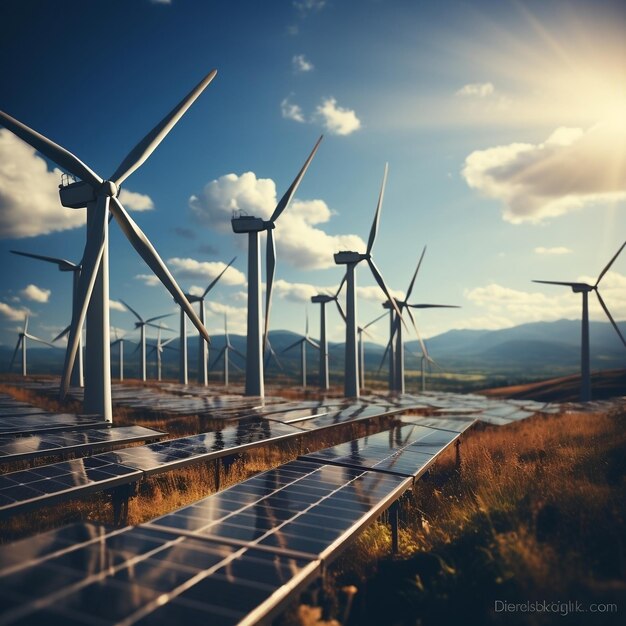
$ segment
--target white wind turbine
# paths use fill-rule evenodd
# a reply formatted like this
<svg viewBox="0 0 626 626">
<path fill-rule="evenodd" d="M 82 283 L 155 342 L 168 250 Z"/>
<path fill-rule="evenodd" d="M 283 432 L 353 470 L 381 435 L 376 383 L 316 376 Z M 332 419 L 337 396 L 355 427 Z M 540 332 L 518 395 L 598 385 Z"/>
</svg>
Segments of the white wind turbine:
<svg viewBox="0 0 626 626">
<path fill-rule="evenodd" d="M 306 351 L 307 344 L 319 350 L 320 346 L 309 337 L 309 325 L 308 312 L 306 313 L 305 332 L 304 336 L 281 351 L 281 354 L 286 352 L 299 345 L 301 353 L 301 376 L 302 388 L 306 390 L 307 384 L 307 374 Z"/>
<path fill-rule="evenodd" d="M 140 329 L 140 342 L 138 348 L 141 352 L 140 369 L 141 380 L 146 382 L 147 376 L 146 347 L 146 326 L 150 326 L 156 328 L 161 329 L 161 326 L 154 324 L 155 321 L 161 319 L 171 316 L 173 314 L 165 314 L 149 318 L 145 320 L 129 305 L 125 301 L 120 299 L 120 301 L 138 320 L 135 324 L 135 329 Z"/>
<path fill-rule="evenodd" d="M 359 372 L 357 341 L 356 284 L 356 267 L 362 261 L 366 261 L 374 278 L 396 311 L 400 319 L 402 319 L 400 312 L 385 283 L 383 278 L 373 260 L 371 254 L 377 233 L 388 169 L 386 164 L 377 206 L 365 253 L 350 251 L 337 252 L 334 256 L 335 263 L 346 265 L 346 274 L 345 278 L 347 282 L 346 307 L 345 375 L 344 386 L 344 396 L 349 397 L 359 397 Z"/>
<path fill-rule="evenodd" d="M 205 324 L 205 318 L 206 314 L 205 307 L 205 300 L 207 295 L 218 282 L 226 271 L 235 261 L 237 257 L 233 257 L 215 279 L 211 282 L 200 296 L 189 294 L 185 294 L 190 303 L 199 302 L 199 316 L 202 323 Z M 208 386 L 208 370 L 207 368 L 209 355 L 208 352 L 208 346 L 201 336 L 199 336 L 198 353 L 198 367 L 197 380 L 200 385 Z M 184 313 L 181 308 L 181 348 L 184 342 L 185 348 L 185 364 L 184 368 L 186 371 L 186 327 Z M 183 365 L 181 356 L 181 367 Z"/>
<path fill-rule="evenodd" d="M 73 315 L 59 398 L 65 399 L 84 321 L 87 316 L 87 346 L 85 380 L 84 412 L 100 414 L 105 421 L 112 421 L 109 319 L 108 235 L 109 212 L 111 213 L 132 245 L 180 305 L 184 307 L 191 320 L 208 342 L 210 337 L 184 294 L 144 233 L 126 211 L 119 200 L 120 185 L 143 164 L 212 80 L 217 72 L 213 70 L 153 129 L 131 150 L 108 180 L 103 179 L 69 151 L 0 110 L 0 123 L 35 149 L 79 180 L 60 187 L 61 205 L 71 208 L 87 208 L 87 235 L 81 274 L 77 290 L 78 296 Z"/>
<path fill-rule="evenodd" d="M 118 345 L 118 358 L 119 376 L 119 380 L 122 381 L 124 380 L 124 336 L 120 337 L 118 333 L 117 329 L 114 329 L 115 340 L 111 343 L 111 347 Z"/>
<path fill-rule="evenodd" d="M 390 377 L 390 384 L 392 381 L 394 386 L 390 386 L 390 391 L 405 392 L 404 348 L 402 328 L 400 323 L 390 302 L 386 301 L 382 306 L 390 311 L 391 325 L 390 339 L 383 356 L 383 363 L 388 350 L 390 354 L 390 368 L 393 372 L 393 378 Z M 427 304 L 408 303 L 413 289 L 417 275 L 421 266 L 426 250 L 425 246 L 419 259 L 417 266 L 409 284 L 404 300 L 394 299 L 399 311 L 407 311 L 422 350 L 422 379 L 424 370 L 424 359 L 429 363 L 435 363 L 429 355 L 421 336 L 411 309 L 450 308 L 461 308 L 455 305 Z M 395 336 L 395 347 L 393 341 Z"/>
<path fill-rule="evenodd" d="M 387 315 L 384 313 L 365 325 L 357 327 L 359 354 L 359 373 L 360 387 L 362 390 L 365 386 L 365 366 L 364 341 L 363 336 L 364 334 L 372 338 L 369 332 L 367 332 L 367 328 L 374 324 Z"/>
<path fill-rule="evenodd" d="M 174 350 L 175 348 L 168 346 L 174 339 L 174 337 L 162 342 L 161 333 L 161 326 L 158 330 L 156 344 L 151 345 L 151 350 L 150 354 L 156 353 L 157 376 L 157 380 L 160 382 L 162 379 L 162 356 L 165 348 L 167 347 Z"/>
<path fill-rule="evenodd" d="M 319 376 L 319 387 L 324 390 L 330 389 L 329 380 L 329 360 L 328 343 L 326 329 L 326 304 L 334 301 L 343 320 L 346 322 L 346 316 L 338 300 L 339 294 L 345 281 L 345 275 L 334 295 L 330 294 L 318 294 L 311 297 L 311 303 L 320 304 L 320 353 Z"/>
<path fill-rule="evenodd" d="M 76 264 L 61 258 L 51 257 L 37 254 L 11 250 L 13 254 L 19 255 L 24 257 L 36 259 L 56 265 L 61 272 L 72 272 L 73 283 L 72 284 L 72 312 L 76 306 L 77 290 L 81 268 L 81 264 Z M 77 359 L 72 370 L 70 384 L 75 387 L 84 387 L 83 366 L 82 331 L 79 336 L 79 345 L 77 353 Z M 70 325 L 52 341 L 54 342 L 69 333 L 70 327 Z"/>
<path fill-rule="evenodd" d="M 572 282 L 537 280 L 533 280 L 532 282 L 570 287 L 574 293 L 582 293 L 582 318 L 581 341 L 581 402 L 591 401 L 590 347 L 589 344 L 589 326 L 588 303 L 588 293 L 594 291 L 602 308 L 618 335 L 625 347 L 626 341 L 599 292 L 598 285 L 620 254 L 626 245 L 625 241 L 599 275 L 594 285 L 580 282 Z"/>
<path fill-rule="evenodd" d="M 20 347 L 22 351 L 22 376 L 27 376 L 27 339 L 38 342 L 50 347 L 54 348 L 55 346 L 29 333 L 28 330 L 29 317 L 27 314 L 25 317 L 23 330 L 18 334 L 18 340 L 9 365 L 9 372 L 12 368 Z"/>
<path fill-rule="evenodd" d="M 227 315 L 224 313 L 224 336 L 225 344 L 221 351 L 219 352 L 210 368 L 213 368 L 223 355 L 223 370 L 224 384 L 227 388 L 229 384 L 229 352 L 232 351 L 245 361 L 245 356 L 238 350 L 234 347 L 230 341 L 227 324 Z"/>
<path fill-rule="evenodd" d="M 231 222 L 234 233 L 248 234 L 248 284 L 246 370 L 245 395 L 264 397 L 264 376 L 263 347 L 267 347 L 272 292 L 275 269 L 276 255 L 273 231 L 276 226 L 277 219 L 289 204 L 318 148 L 323 137 L 320 137 L 299 173 L 277 205 L 269 220 L 245 215 L 234 216 Z M 266 256 L 266 294 L 265 323 L 262 347 L 261 326 L 261 286 L 259 233 L 267 231 Z"/>
</svg>

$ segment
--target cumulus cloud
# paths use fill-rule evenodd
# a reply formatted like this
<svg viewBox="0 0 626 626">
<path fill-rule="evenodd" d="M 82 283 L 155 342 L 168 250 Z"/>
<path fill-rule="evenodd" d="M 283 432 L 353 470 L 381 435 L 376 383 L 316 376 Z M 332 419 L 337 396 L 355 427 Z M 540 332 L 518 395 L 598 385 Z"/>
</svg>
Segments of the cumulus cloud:
<svg viewBox="0 0 626 626">
<path fill-rule="evenodd" d="M 564 246 L 548 247 L 539 246 L 534 248 L 534 253 L 541 255 L 561 255 L 568 254 L 572 253 L 572 250 Z"/>
<path fill-rule="evenodd" d="M 594 204 L 620 201 L 626 198 L 626 178 L 623 174 L 623 166 L 626 155 L 626 125 L 599 124 L 586 131 L 576 128 L 558 128 L 545 142 L 537 144 L 516 143 L 475 151 L 466 158 L 462 173 L 469 187 L 504 203 L 503 218 L 512 223 L 532 222 L 536 223 Z"/>
<path fill-rule="evenodd" d="M 330 97 L 322 100 L 321 104 L 316 107 L 316 117 L 321 120 L 324 127 L 329 133 L 343 136 L 348 135 L 356 131 L 361 127 L 361 123 L 354 110 L 349 109 L 338 106 L 335 98 Z"/>
<path fill-rule="evenodd" d="M 358 298 L 381 303 L 386 300 L 386 296 L 379 286 L 367 286 L 361 287 L 357 286 L 357 296 Z M 404 292 L 399 290 L 392 289 L 388 287 L 390 294 L 397 299 L 404 299 Z M 388 283 L 386 279 L 384 283 Z"/>
<path fill-rule="evenodd" d="M 175 257 L 168 259 L 167 264 L 173 273 L 182 278 L 191 278 L 189 279 L 204 278 L 207 282 L 207 284 L 215 278 L 225 269 L 227 264 L 220 262 L 204 262 L 198 261 L 192 258 L 181 258 Z M 242 272 L 231 266 L 220 279 L 220 284 L 229 286 L 236 285 L 242 285 L 246 283 L 245 275 Z M 200 293 L 205 292 L 203 288 Z"/>
<path fill-rule="evenodd" d="M 0 315 L 12 321 L 22 321 L 26 315 L 30 313 L 28 309 L 18 309 L 7 304 L 3 302 L 0 302 Z"/>
<path fill-rule="evenodd" d="M 289 301 L 301 303 L 304 302 L 310 302 L 310 298 L 320 293 L 325 293 L 333 290 L 330 288 L 322 288 L 306 283 L 292 283 L 278 278 L 274 283 L 273 292 L 276 296 Z"/>
<path fill-rule="evenodd" d="M 58 190 L 62 172 L 56 168 L 49 170 L 47 163 L 34 149 L 7 130 L 0 128 L 0 238 L 26 238 L 81 227 L 85 222 L 85 211 L 65 208 L 61 205 Z M 122 189 L 120 198 L 132 210 L 146 210 L 153 207 L 152 200 L 146 195 L 136 193 Z"/>
<path fill-rule="evenodd" d="M 121 311 L 119 312 L 124 312 L 127 310 L 125 306 L 120 302 L 115 300 L 110 299 L 109 302 L 109 308 L 112 310 Z"/>
<path fill-rule="evenodd" d="M 156 275 L 152 274 L 139 274 L 135 276 L 135 279 L 143 282 L 147 286 L 151 287 L 156 286 L 160 284 L 160 280 Z"/>
<path fill-rule="evenodd" d="M 340 250 L 365 250 L 365 245 L 362 239 L 356 235 L 329 235 L 316 226 L 328 222 L 333 214 L 324 201 L 319 199 L 305 201 L 294 199 L 286 211 L 280 216 L 274 233 L 279 255 L 298 268 L 315 269 L 329 268 L 334 265 L 333 254 Z M 193 214 L 197 220 L 225 233 L 232 232 L 230 222 L 233 212 L 238 211 L 266 219 L 270 217 L 277 203 L 276 188 L 274 180 L 257 178 L 254 172 L 247 172 L 241 175 L 228 174 L 208 183 L 199 195 L 191 196 L 189 203 Z"/>
<path fill-rule="evenodd" d="M 305 123 L 306 121 L 302 110 L 300 106 L 289 101 L 289 98 L 285 98 L 281 103 L 281 114 L 283 118 L 292 120 L 301 123 Z"/>
<path fill-rule="evenodd" d="M 129 210 L 138 212 L 150 210 L 154 209 L 154 204 L 151 198 L 147 195 L 130 191 L 126 189 L 121 189 L 119 196 L 119 199 L 123 206 Z"/>
<path fill-rule="evenodd" d="M 490 81 L 485 83 L 471 83 L 465 85 L 457 91 L 455 95 L 462 97 L 473 97 L 484 98 L 493 95 L 495 90 L 494 86 Z"/>
<path fill-rule="evenodd" d="M 210 300 L 207 304 L 207 309 L 208 317 L 207 322 L 209 325 L 208 329 L 213 334 L 222 334 L 224 331 L 223 327 L 224 315 L 227 315 L 229 334 L 237 334 L 241 335 L 246 333 L 247 325 L 247 307 L 235 307 Z M 213 318 L 218 317 L 218 319 Z"/>
<path fill-rule="evenodd" d="M 21 295 L 28 300 L 35 302 L 42 303 L 47 303 L 51 294 L 51 290 L 39 288 L 39 287 L 33 284 L 30 284 L 20 291 Z"/>
<path fill-rule="evenodd" d="M 306 58 L 304 54 L 299 54 L 292 57 L 292 68 L 295 73 L 304 73 L 312 71 L 314 67 L 313 63 Z"/>
</svg>

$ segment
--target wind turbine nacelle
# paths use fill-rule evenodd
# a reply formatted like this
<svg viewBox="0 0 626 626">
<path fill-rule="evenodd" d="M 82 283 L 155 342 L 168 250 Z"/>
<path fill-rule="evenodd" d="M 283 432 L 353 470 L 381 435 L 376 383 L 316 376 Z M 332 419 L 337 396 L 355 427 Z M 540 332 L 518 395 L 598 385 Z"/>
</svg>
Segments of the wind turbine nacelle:
<svg viewBox="0 0 626 626">
<path fill-rule="evenodd" d="M 327 295 L 320 294 L 311 297 L 311 302 L 314 303 L 327 303 L 332 301 L 333 299 L 332 297 Z"/>
<path fill-rule="evenodd" d="M 363 255 L 357 252 L 349 251 L 343 251 L 334 254 L 334 260 L 336 264 L 351 264 L 361 262 Z"/>
<path fill-rule="evenodd" d="M 240 216 L 232 219 L 231 222 L 232 228 L 235 233 L 240 233 L 259 232 L 267 229 L 264 220 L 260 218 L 251 216 Z"/>
<path fill-rule="evenodd" d="M 96 200 L 95 194 L 93 188 L 87 182 L 79 181 L 65 185 L 59 185 L 59 192 L 61 203 L 64 207 L 77 209 L 80 208 L 85 208 L 87 204 Z"/>
</svg>

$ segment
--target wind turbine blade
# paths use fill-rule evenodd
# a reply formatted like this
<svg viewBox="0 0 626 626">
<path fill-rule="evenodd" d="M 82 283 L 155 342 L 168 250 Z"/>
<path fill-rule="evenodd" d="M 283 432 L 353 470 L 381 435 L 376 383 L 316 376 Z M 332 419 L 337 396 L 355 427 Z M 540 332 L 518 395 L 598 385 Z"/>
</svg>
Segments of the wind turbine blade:
<svg viewBox="0 0 626 626">
<path fill-rule="evenodd" d="M 538 280 L 532 280 L 532 282 L 537 283 L 554 285 L 567 286 L 572 287 L 572 288 L 580 285 L 585 286 L 587 286 L 582 283 L 574 282 L 554 281 Z"/>
<path fill-rule="evenodd" d="M 224 354 L 227 348 L 228 347 L 223 347 L 220 351 L 215 358 L 213 362 L 209 367 L 209 369 L 213 369 L 217 364 Z"/>
<path fill-rule="evenodd" d="M 25 334 L 27 334 L 29 322 L 29 316 L 28 313 L 25 317 L 23 332 Z"/>
<path fill-rule="evenodd" d="M 173 337 L 161 343 L 161 346 L 164 347 L 168 347 L 168 343 L 169 344 L 177 338 L 175 337 Z"/>
<path fill-rule="evenodd" d="M 209 292 L 215 285 L 220 279 L 229 267 L 230 268 L 233 263 L 237 257 L 233 257 L 233 258 L 226 266 L 222 271 L 209 285 L 205 290 L 201 298 L 198 298 L 198 300 L 204 299 Z"/>
<path fill-rule="evenodd" d="M 307 337 L 305 340 L 308 344 L 315 348 L 319 350 L 320 348 L 319 344 L 313 340 Z"/>
<path fill-rule="evenodd" d="M 212 70 L 208 75 L 204 77 L 192 91 L 154 128 L 133 148 L 110 178 L 118 186 L 138 168 L 142 165 L 212 80 L 216 74 L 216 70 Z"/>
<path fill-rule="evenodd" d="M 120 302 L 139 320 L 139 322 L 143 323 L 143 319 L 142 318 L 128 303 L 121 299 L 120 298 Z"/>
<path fill-rule="evenodd" d="M 346 315 L 341 306 L 337 298 L 334 301 L 338 310 L 338 311 L 344 322 L 345 323 L 347 323 L 347 319 Z"/>
<path fill-rule="evenodd" d="M 305 337 L 308 338 L 309 334 L 309 322 L 308 309 L 306 309 L 305 314 Z"/>
<path fill-rule="evenodd" d="M 377 322 L 388 315 L 387 311 L 384 312 L 384 313 L 379 316 L 375 319 L 369 322 L 369 323 L 362 327 L 363 332 L 364 331 L 370 326 Z"/>
<path fill-rule="evenodd" d="M 417 266 L 410 283 L 405 297 L 405 302 L 408 302 L 414 286 L 415 281 L 425 254 L 427 248 L 428 247 L 424 246 L 422 253 L 418 262 Z"/>
<path fill-rule="evenodd" d="M 393 336 L 387 344 L 380 363 L 378 368 L 378 372 L 379 374 L 385 362 L 393 340 Z"/>
<path fill-rule="evenodd" d="M 286 352 L 299 345 L 304 341 L 306 341 L 306 339 L 305 338 L 301 338 L 291 344 L 287 347 L 283 349 L 280 353 L 283 354 Z"/>
<path fill-rule="evenodd" d="M 228 348 L 231 350 L 243 360 L 245 361 L 246 359 L 245 355 L 242 352 L 235 348 L 231 346 Z"/>
<path fill-rule="evenodd" d="M 20 335 L 17 342 L 9 364 L 9 372 L 13 367 L 14 363 L 22 342 L 24 338 Z"/>
<path fill-rule="evenodd" d="M 151 322 L 146 322 L 145 325 L 148 326 L 159 329 L 160 330 L 164 330 L 168 331 L 173 332 L 173 330 L 169 328 L 165 328 L 159 325 L 155 324 Z"/>
<path fill-rule="evenodd" d="M 286 192 L 277 205 L 269 221 L 273 224 L 289 204 L 310 164 L 317 151 L 319 145 L 323 138 L 323 134 L 318 140 L 302 168 Z"/>
<path fill-rule="evenodd" d="M 111 209 L 122 230 L 136 250 L 185 312 L 204 339 L 210 344 L 210 338 L 207 331 L 192 306 L 185 297 L 183 292 L 144 233 L 128 214 L 117 198 L 111 198 Z"/>
<path fill-rule="evenodd" d="M 412 313 L 409 308 L 408 313 L 419 342 L 423 355 L 428 359 L 430 359 L 429 355 L 418 328 Z"/>
<path fill-rule="evenodd" d="M 0 124 L 12 132 L 31 146 L 65 170 L 96 188 L 102 184 L 103 180 L 78 158 L 67 150 L 36 131 L 32 129 L 0 110 Z"/>
<path fill-rule="evenodd" d="M 378 228 L 380 216 L 380 212 L 382 205 L 386 183 L 388 170 L 388 163 L 385 164 L 384 174 L 379 195 L 378 201 L 373 223 L 372 224 L 367 245 L 366 254 L 370 254 L 374 244 Z"/>
<path fill-rule="evenodd" d="M 268 343 L 268 338 L 270 317 L 272 293 L 276 261 L 275 244 L 272 227 L 267 231 L 266 254 L 266 304 L 265 309 L 264 332 L 263 339 L 265 349 Z"/>
<path fill-rule="evenodd" d="M 374 262 L 370 256 L 367 261 L 371 271 L 376 281 L 384 293 L 388 301 L 390 302 L 398 316 L 398 318 L 404 325 L 406 328 L 406 324 L 402 317 L 401 312 L 396 302 L 395 298 L 392 297 L 388 289 L 380 272 Z"/>
<path fill-rule="evenodd" d="M 626 348 L 626 340 L 622 334 L 617 324 L 613 318 L 606 305 L 598 290 L 596 288 L 596 294 L 600 304 L 612 325 L 620 338 L 620 339 Z"/>
<path fill-rule="evenodd" d="M 273 357 L 281 371 L 284 371 L 284 368 L 277 354 L 271 345 L 269 346 L 271 358 L 272 357 Z"/>
<path fill-rule="evenodd" d="M 141 341 L 139 341 L 135 349 L 131 354 L 136 354 L 141 348 Z"/>
<path fill-rule="evenodd" d="M 334 298 L 337 299 L 345 283 L 347 276 L 347 272 L 346 272 L 343 277 L 335 294 L 334 293 Z"/>
<path fill-rule="evenodd" d="M 174 314 L 172 313 L 168 314 L 164 314 L 157 316 L 155 316 L 146 320 L 145 324 L 151 323 L 157 320 L 172 316 Z"/>
<path fill-rule="evenodd" d="M 76 270 L 79 266 L 64 259 L 24 252 L 13 250 L 9 251 L 16 255 L 32 258 L 55 264 L 60 268 L 58 269 L 64 269 L 70 271 Z"/>
<path fill-rule="evenodd" d="M 33 335 L 25 333 L 25 337 L 29 339 L 43 344 L 49 347 L 54 348 L 58 348 L 52 344 Z"/>
<path fill-rule="evenodd" d="M 460 306 L 456 305 L 449 305 L 429 304 L 407 304 L 408 307 L 417 309 L 438 308 L 461 308 Z"/>
<path fill-rule="evenodd" d="M 76 306 L 73 311 L 72 318 L 60 388 L 60 398 L 64 399 L 68 391 L 71 375 L 87 310 L 102 259 L 105 243 L 105 231 L 107 227 L 108 211 L 110 202 L 108 196 L 98 196 L 96 216 L 88 232 L 84 255 L 82 268 L 78 282 L 76 298 Z"/>
<path fill-rule="evenodd" d="M 360 332 L 364 334 L 371 339 L 373 339 L 373 337 L 364 327 L 360 329 Z"/>
<path fill-rule="evenodd" d="M 53 343 L 65 336 L 69 334 L 71 327 L 71 325 L 69 325 L 51 341 L 53 341 Z"/>
<path fill-rule="evenodd" d="M 626 245 L 626 240 L 602 271 L 599 276 L 594 286 L 597 287 L 599 283 L 618 257 Z"/>
</svg>

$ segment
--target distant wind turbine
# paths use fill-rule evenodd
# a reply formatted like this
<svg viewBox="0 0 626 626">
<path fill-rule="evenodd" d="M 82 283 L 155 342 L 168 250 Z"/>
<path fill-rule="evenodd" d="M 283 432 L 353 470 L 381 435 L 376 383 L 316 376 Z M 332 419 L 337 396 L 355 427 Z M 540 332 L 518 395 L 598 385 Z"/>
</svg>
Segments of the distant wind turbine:
<svg viewBox="0 0 626 626">
<path fill-rule="evenodd" d="M 135 329 L 140 329 L 140 342 L 138 348 L 141 352 L 140 370 L 141 380 L 146 381 L 147 377 L 146 354 L 146 338 L 145 329 L 147 325 L 155 328 L 161 329 L 161 326 L 154 324 L 155 321 L 161 319 L 171 316 L 173 314 L 165 314 L 149 318 L 145 320 L 128 304 L 124 301 L 120 299 L 120 301 L 138 320 L 135 324 Z"/>
<path fill-rule="evenodd" d="M 81 264 L 76 264 L 61 258 L 51 257 L 37 254 L 11 250 L 13 254 L 35 259 L 57 265 L 60 272 L 72 272 L 73 283 L 72 286 L 72 311 L 75 310 L 77 299 L 77 291 L 81 268 Z M 82 331 L 79 335 L 79 344 L 77 352 L 77 360 L 72 370 L 70 384 L 75 387 L 84 387 L 83 366 Z M 62 333 L 53 340 L 53 342 L 68 334 L 70 330 L 69 325 Z"/>
<path fill-rule="evenodd" d="M 347 296 L 346 301 L 346 318 L 345 367 L 344 392 L 345 397 L 359 397 L 359 371 L 357 342 L 356 283 L 356 266 L 362 261 L 366 261 L 369 266 L 371 272 L 379 286 L 398 314 L 398 319 L 402 319 L 401 314 L 385 283 L 383 278 L 372 258 L 372 249 L 376 238 L 387 175 L 388 168 L 386 164 L 377 206 L 365 253 L 350 251 L 341 251 L 334 255 L 335 263 L 346 265 Z"/>
<path fill-rule="evenodd" d="M 55 348 L 55 346 L 29 333 L 28 330 L 29 317 L 27 314 L 25 317 L 23 330 L 18 334 L 18 340 L 9 365 L 9 372 L 13 367 L 14 363 L 20 347 L 22 351 L 22 376 L 27 376 L 27 339 L 41 343 L 49 347 Z"/>
<path fill-rule="evenodd" d="M 599 275 L 594 285 L 578 282 L 549 281 L 545 280 L 534 280 L 531 282 L 546 284 L 564 286 L 570 287 L 574 293 L 582 293 L 582 321 L 581 344 L 581 390 L 580 397 L 582 402 L 586 402 L 591 400 L 590 352 L 589 337 L 588 294 L 594 290 L 601 306 L 625 347 L 626 347 L 626 341 L 599 292 L 598 286 L 605 275 L 616 260 L 626 245 L 625 241 Z"/>
<path fill-rule="evenodd" d="M 306 390 L 307 384 L 307 375 L 306 352 L 306 348 L 307 344 L 319 350 L 320 346 L 309 337 L 309 325 L 308 312 L 306 313 L 305 332 L 304 336 L 281 351 L 281 353 L 284 353 L 299 345 L 301 352 L 301 376 L 302 388 Z"/>
<path fill-rule="evenodd" d="M 246 367 L 245 395 L 264 397 L 264 376 L 263 349 L 267 347 L 270 315 L 272 293 L 276 259 L 276 253 L 273 233 L 277 220 L 289 204 L 310 164 L 323 137 L 320 137 L 302 168 L 286 192 L 278 203 L 269 220 L 246 215 L 234 216 L 231 222 L 234 233 L 248 234 L 248 281 Z M 262 347 L 261 326 L 261 284 L 259 235 L 263 231 L 267 231 L 266 254 L 266 293 L 265 322 Z"/>
<path fill-rule="evenodd" d="M 208 386 L 208 372 L 207 368 L 209 355 L 207 343 L 203 340 L 202 336 L 199 336 L 198 353 L 198 369 L 197 380 L 200 385 Z M 208 294 L 221 278 L 228 268 L 230 268 L 236 259 L 234 256 L 219 274 L 207 287 L 201 296 L 185 294 L 190 303 L 199 302 L 199 316 L 202 323 L 205 324 L 205 299 Z M 186 332 L 184 339 L 182 335 L 185 329 L 184 322 L 184 313 L 181 308 L 181 346 L 184 341 L 186 347 Z"/>
<path fill-rule="evenodd" d="M 62 205 L 69 208 L 87 208 L 87 235 L 81 274 L 77 288 L 78 296 L 73 315 L 60 390 L 61 401 L 66 395 L 84 321 L 87 315 L 87 345 L 84 400 L 84 411 L 101 415 L 104 420 L 112 422 L 109 319 L 108 228 L 110 212 L 134 248 L 186 312 L 206 341 L 210 341 L 209 335 L 173 277 L 144 233 L 126 211 L 119 199 L 120 185 L 143 164 L 217 74 L 214 69 L 155 127 L 131 150 L 108 180 L 103 179 L 69 151 L 0 110 L 0 123 L 35 149 L 78 180 L 69 184 L 62 180 L 60 195 Z"/>
<path fill-rule="evenodd" d="M 387 315 L 384 313 L 365 325 L 357 327 L 359 352 L 359 367 L 360 387 L 362 390 L 365 386 L 365 363 L 364 344 L 363 335 L 371 337 L 370 333 L 367 332 L 367 328 L 374 324 Z"/>
<path fill-rule="evenodd" d="M 227 316 L 225 313 L 224 318 L 224 333 L 225 345 L 216 357 L 211 367 L 212 369 L 223 356 L 224 362 L 223 373 L 225 387 L 229 386 L 229 352 L 232 351 L 245 361 L 245 356 L 231 344 L 228 331 L 227 322 Z"/>
<path fill-rule="evenodd" d="M 326 304 L 334 301 L 342 318 L 346 323 L 346 316 L 338 300 L 339 294 L 345 282 L 345 274 L 337 290 L 334 294 L 318 294 L 310 298 L 312 303 L 320 304 L 320 353 L 319 376 L 319 387 L 324 390 L 328 390 L 330 386 L 329 383 L 329 359 L 328 344 L 326 328 Z"/>
<path fill-rule="evenodd" d="M 114 329 L 115 340 L 111 344 L 112 347 L 118 344 L 118 354 L 119 376 L 119 380 L 122 381 L 124 380 L 124 336 L 120 337 L 119 336 L 117 329 Z"/>
<path fill-rule="evenodd" d="M 162 356 L 165 348 L 168 347 L 171 349 L 176 349 L 171 347 L 168 345 L 175 339 L 173 337 L 163 342 L 161 338 L 161 327 L 159 327 L 157 335 L 157 339 L 155 344 L 151 345 L 151 350 L 149 354 L 156 353 L 157 369 L 157 380 L 160 382 L 162 379 Z"/>
</svg>

